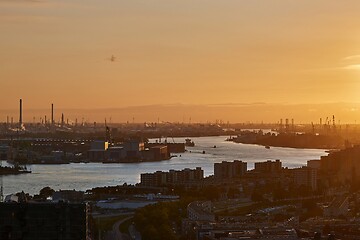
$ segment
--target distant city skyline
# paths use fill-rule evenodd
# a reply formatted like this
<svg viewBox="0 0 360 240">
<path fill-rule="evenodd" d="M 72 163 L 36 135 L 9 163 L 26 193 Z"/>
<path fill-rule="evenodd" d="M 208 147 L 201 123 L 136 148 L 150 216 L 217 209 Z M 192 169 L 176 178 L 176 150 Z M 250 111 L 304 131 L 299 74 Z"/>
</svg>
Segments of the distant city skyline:
<svg viewBox="0 0 360 240">
<path fill-rule="evenodd" d="M 78 123 L 84 122 L 91 123 L 95 122 L 104 123 L 106 118 L 107 123 L 121 123 L 168 122 L 191 123 L 228 123 L 244 123 L 248 122 L 257 123 L 276 123 L 283 119 L 294 119 L 295 124 L 319 124 L 321 118 L 324 125 L 326 118 L 330 121 L 334 115 L 336 124 L 360 124 L 360 103 L 338 103 L 316 104 L 272 104 L 268 103 L 232 104 L 210 104 L 206 105 L 174 104 L 158 104 L 117 108 L 64 108 L 54 102 L 54 122 L 61 122 L 62 114 L 64 114 L 64 121 L 69 120 L 69 124 L 74 123 L 77 118 Z M 45 114 L 49 124 L 51 120 L 51 104 L 45 109 L 35 109 L 28 105 L 26 99 L 23 99 L 23 122 L 28 123 L 45 121 Z M 8 109 L 0 110 L 0 122 L 5 122 L 12 117 L 15 124 L 19 121 L 19 106 L 15 109 Z"/>
<path fill-rule="evenodd" d="M 19 97 L 24 99 L 24 109 L 47 109 L 52 101 L 58 109 L 98 109 L 121 108 L 151 105 L 181 104 L 195 106 L 260 102 L 283 105 L 292 104 L 320 104 L 332 102 L 360 102 L 359 92 L 360 88 L 360 17 L 360 2 L 353 0 L 343 2 L 334 0 L 298 1 L 209 0 L 205 1 L 175 0 L 170 2 L 165 0 L 143 1 L 90 0 L 85 3 L 79 0 L 68 2 L 57 0 L 34 1 L 20 0 L 0 0 L 0 90 L 0 110 L 17 109 Z M 269 121 L 279 118 L 278 114 L 265 112 L 261 118 L 252 113 L 258 108 L 249 108 L 247 112 L 233 112 L 232 121 L 242 120 Z M 178 113 L 179 117 L 167 117 L 168 113 L 162 108 L 160 112 L 144 117 L 143 121 L 159 118 L 181 120 L 183 115 L 206 122 L 205 113 L 197 118 L 192 111 Z M 357 114 L 349 116 L 340 110 L 329 111 L 351 122 L 357 118 Z M 227 111 L 217 111 L 218 118 L 231 120 Z M 33 118 L 25 113 L 24 120 Z M 292 115 L 291 109 L 282 115 Z M 321 116 L 314 113 L 314 121 Z"/>
</svg>

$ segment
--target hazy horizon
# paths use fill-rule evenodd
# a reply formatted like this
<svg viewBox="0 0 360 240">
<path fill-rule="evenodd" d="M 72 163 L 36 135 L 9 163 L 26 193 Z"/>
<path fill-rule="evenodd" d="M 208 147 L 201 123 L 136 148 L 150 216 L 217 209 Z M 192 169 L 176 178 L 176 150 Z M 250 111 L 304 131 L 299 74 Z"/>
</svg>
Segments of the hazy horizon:
<svg viewBox="0 0 360 240">
<path fill-rule="evenodd" d="M 321 117 L 324 123 L 326 118 L 332 119 L 333 114 L 336 118 L 336 124 L 349 124 L 360 123 L 360 103 L 334 103 L 312 104 L 249 103 L 207 104 L 197 105 L 173 103 L 174 104 L 159 104 L 111 108 L 99 108 L 95 109 L 87 108 L 62 108 L 54 104 L 54 119 L 58 122 L 61 118 L 61 114 L 72 123 L 77 119 L 79 123 L 83 120 L 89 123 L 94 122 L 104 122 L 106 117 L 107 122 L 117 123 L 132 122 L 140 123 L 147 122 L 164 122 L 203 123 L 220 121 L 234 123 L 252 122 L 255 123 L 275 123 L 282 119 L 294 119 L 296 124 L 311 123 L 318 124 Z M 48 108 L 36 109 L 27 106 L 26 101 L 23 100 L 23 118 L 25 122 L 33 122 L 35 116 L 35 122 L 39 122 L 46 114 L 48 121 L 51 114 L 51 104 Z M 0 109 L 0 122 L 6 122 L 8 115 L 10 120 L 12 116 L 15 123 L 18 121 L 19 113 L 19 108 L 15 109 Z"/>
</svg>

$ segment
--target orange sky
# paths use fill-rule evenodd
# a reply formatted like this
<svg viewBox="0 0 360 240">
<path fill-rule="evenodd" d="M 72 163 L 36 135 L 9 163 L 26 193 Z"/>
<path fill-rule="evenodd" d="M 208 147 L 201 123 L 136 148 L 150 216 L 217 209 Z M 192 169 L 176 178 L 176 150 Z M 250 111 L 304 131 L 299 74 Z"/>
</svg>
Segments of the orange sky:
<svg viewBox="0 0 360 240">
<path fill-rule="evenodd" d="M 23 98 L 28 108 L 41 109 L 48 108 L 52 101 L 60 108 L 116 108 L 160 104 L 192 104 L 196 105 L 261 102 L 283 104 L 344 102 L 360 102 L 360 16 L 360 1 L 314 0 L 291 1 L 285 0 L 142 0 L 88 0 L 84 1 L 46 0 L 0 0 L 0 109 L 17 109 L 19 98 Z M 117 57 L 115 63 L 107 60 L 113 55 Z M 263 118 L 273 118 L 270 112 Z"/>
</svg>

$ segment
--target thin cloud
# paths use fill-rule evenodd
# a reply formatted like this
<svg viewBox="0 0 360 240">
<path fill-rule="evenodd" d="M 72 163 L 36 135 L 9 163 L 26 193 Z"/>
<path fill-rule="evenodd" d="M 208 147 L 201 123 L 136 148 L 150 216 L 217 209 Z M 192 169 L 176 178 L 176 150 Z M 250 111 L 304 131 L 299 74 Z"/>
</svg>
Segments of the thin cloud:
<svg viewBox="0 0 360 240">
<path fill-rule="evenodd" d="M 350 64 L 352 65 L 348 65 L 344 67 L 343 68 L 343 69 L 350 70 L 360 70 L 360 64 Z"/>
<path fill-rule="evenodd" d="M 352 70 L 360 70 L 360 55 L 353 55 L 345 57 L 341 59 L 340 60 L 340 64 L 338 64 L 343 66 L 337 66 L 325 68 L 309 69 L 306 71 L 333 71 Z"/>
<path fill-rule="evenodd" d="M 360 55 L 350 55 L 352 56 L 348 56 L 342 59 L 343 61 L 356 60 L 360 60 Z"/>
<path fill-rule="evenodd" d="M 222 103 L 206 104 L 209 106 L 254 106 L 261 105 L 265 105 L 268 103 L 262 102 L 255 102 L 253 103 Z"/>
</svg>

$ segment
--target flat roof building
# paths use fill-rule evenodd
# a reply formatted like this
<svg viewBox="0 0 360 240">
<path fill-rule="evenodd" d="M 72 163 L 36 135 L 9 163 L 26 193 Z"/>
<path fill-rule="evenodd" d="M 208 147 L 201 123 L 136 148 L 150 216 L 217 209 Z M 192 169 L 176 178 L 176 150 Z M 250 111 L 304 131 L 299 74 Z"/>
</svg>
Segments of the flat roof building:
<svg viewBox="0 0 360 240">
<path fill-rule="evenodd" d="M 227 179 L 238 178 L 246 174 L 247 168 L 247 162 L 243 162 L 238 160 L 236 160 L 233 162 L 222 161 L 221 163 L 214 163 L 214 178 L 222 180 L 223 179 Z"/>
<path fill-rule="evenodd" d="M 282 168 L 282 164 L 280 160 L 273 161 L 269 160 L 265 162 L 256 162 L 255 165 L 255 170 L 256 172 L 265 173 L 278 173 L 280 172 Z"/>
<path fill-rule="evenodd" d="M 84 240 L 88 239 L 88 209 L 87 204 L 59 203 L 0 203 L 0 239 L 5 240 L 21 239 L 24 240 L 47 240 L 51 239 L 56 240 Z"/>
<path fill-rule="evenodd" d="M 152 173 L 142 173 L 140 179 L 141 177 L 141 181 L 140 184 L 144 186 L 148 186 L 157 187 L 169 185 L 180 185 L 184 184 L 191 183 L 202 180 L 204 176 L 204 174 L 203 170 L 199 167 L 195 168 L 197 169 L 192 169 L 186 168 L 182 170 L 170 170 L 169 172 L 165 172 L 159 171 Z"/>
<path fill-rule="evenodd" d="M 294 184 L 298 186 L 302 186 L 301 185 L 311 188 L 312 190 L 316 190 L 317 188 L 317 170 L 313 168 L 305 167 L 300 168 L 292 169 L 293 173 Z"/>
</svg>

